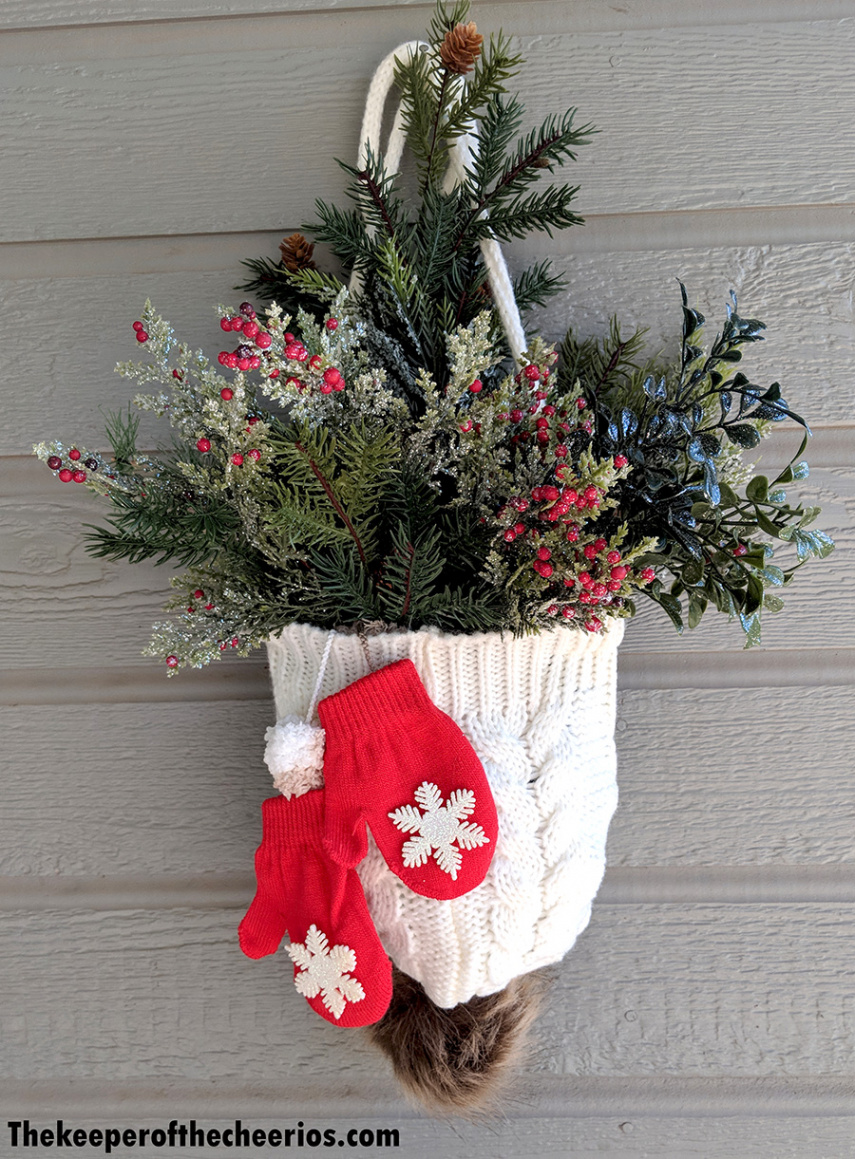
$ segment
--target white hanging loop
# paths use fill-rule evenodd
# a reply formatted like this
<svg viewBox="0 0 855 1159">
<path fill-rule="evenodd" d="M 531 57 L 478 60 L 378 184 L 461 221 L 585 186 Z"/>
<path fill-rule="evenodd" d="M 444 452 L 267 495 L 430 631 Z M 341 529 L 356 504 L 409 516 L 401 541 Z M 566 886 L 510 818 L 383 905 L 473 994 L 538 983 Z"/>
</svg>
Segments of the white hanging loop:
<svg viewBox="0 0 855 1159">
<path fill-rule="evenodd" d="M 385 104 L 394 82 L 395 69 L 398 61 L 429 47 L 424 41 L 410 41 L 400 46 L 386 56 L 377 69 L 370 84 L 360 138 L 357 165 L 361 171 L 366 166 L 369 152 L 375 157 L 381 153 L 380 141 Z M 513 357 L 518 364 L 522 363 L 527 343 L 508 268 L 499 242 L 493 237 L 482 239 L 480 246 L 493 299 Z M 471 132 L 455 140 L 450 151 L 450 160 L 444 183 L 445 192 L 449 192 L 463 180 L 465 171 L 478 149 L 477 133 Z M 396 111 L 386 148 L 383 152 L 386 175 L 393 175 L 399 171 L 405 140 L 402 110 L 400 104 Z M 361 279 L 355 270 L 348 285 L 351 293 L 361 290 Z"/>
<path fill-rule="evenodd" d="M 403 60 L 410 59 L 418 52 L 429 47 L 425 42 L 414 40 L 401 45 L 386 56 L 376 70 L 369 87 L 360 137 L 357 166 L 361 171 L 367 163 L 369 150 L 376 157 L 381 151 L 382 120 L 386 102 L 393 85 L 396 67 Z M 402 128 L 403 114 L 400 104 L 396 112 L 384 154 L 387 174 L 393 174 L 399 171 L 405 140 L 405 135 Z"/>
</svg>

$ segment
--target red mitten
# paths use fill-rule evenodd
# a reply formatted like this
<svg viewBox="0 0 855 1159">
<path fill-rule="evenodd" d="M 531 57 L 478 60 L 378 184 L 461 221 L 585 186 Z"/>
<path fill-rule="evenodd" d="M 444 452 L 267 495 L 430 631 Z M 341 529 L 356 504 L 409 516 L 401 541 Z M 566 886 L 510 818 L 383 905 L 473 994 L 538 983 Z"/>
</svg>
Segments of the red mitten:
<svg viewBox="0 0 855 1159">
<path fill-rule="evenodd" d="M 392 999 L 391 964 L 377 936 L 357 873 L 329 860 L 322 846 L 324 805 L 322 789 L 289 800 L 281 796 L 262 802 L 262 840 L 255 857 L 257 893 L 239 927 L 240 948 L 252 959 L 269 955 L 278 948 L 287 929 L 292 943 L 286 949 L 295 964 L 294 983 L 315 1011 L 333 1024 L 350 1027 L 368 1025 L 381 1019 Z"/>
<path fill-rule="evenodd" d="M 492 859 L 498 828 L 496 809 L 482 765 L 460 728 L 431 701 L 411 661 L 403 659 L 367 676 L 321 702 L 317 708 L 326 734 L 324 762 L 325 800 L 325 844 L 331 856 L 345 866 L 355 866 L 367 851 L 366 821 L 390 869 L 415 893 L 438 899 L 452 899 L 469 892 L 483 880 Z"/>
</svg>

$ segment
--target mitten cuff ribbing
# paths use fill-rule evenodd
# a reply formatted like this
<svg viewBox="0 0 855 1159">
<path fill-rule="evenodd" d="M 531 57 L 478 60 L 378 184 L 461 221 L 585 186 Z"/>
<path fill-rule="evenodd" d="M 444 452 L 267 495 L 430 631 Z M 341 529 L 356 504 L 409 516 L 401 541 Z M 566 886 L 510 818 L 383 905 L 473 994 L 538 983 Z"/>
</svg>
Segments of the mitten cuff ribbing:
<svg viewBox="0 0 855 1159">
<path fill-rule="evenodd" d="M 276 848 L 292 848 L 296 846 L 309 846 L 320 850 L 323 833 L 324 799 L 323 790 L 317 789 L 289 800 L 282 796 L 266 799 L 262 804 L 262 831 L 264 844 L 270 843 Z"/>
<path fill-rule="evenodd" d="M 427 693 L 411 660 L 405 659 L 393 663 L 361 679 L 339 692 L 323 700 L 318 706 L 319 717 L 326 732 L 358 739 L 362 736 L 368 738 L 387 731 L 390 721 L 401 721 L 402 715 L 414 712 L 435 712 L 436 708 Z"/>
</svg>

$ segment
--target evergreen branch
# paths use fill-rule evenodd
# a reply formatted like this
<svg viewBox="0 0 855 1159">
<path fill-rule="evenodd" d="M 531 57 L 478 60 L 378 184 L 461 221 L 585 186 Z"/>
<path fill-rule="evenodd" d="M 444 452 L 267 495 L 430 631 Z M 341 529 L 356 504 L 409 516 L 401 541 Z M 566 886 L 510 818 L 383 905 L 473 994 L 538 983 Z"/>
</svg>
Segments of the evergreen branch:
<svg viewBox="0 0 855 1159">
<path fill-rule="evenodd" d="M 384 191 L 384 181 L 379 182 L 368 167 L 357 173 L 358 180 L 363 184 L 378 215 L 390 238 L 394 241 L 396 237 L 396 229 Z"/>
<path fill-rule="evenodd" d="M 317 269 L 306 268 L 293 272 L 286 272 L 287 280 L 298 289 L 325 302 L 333 301 L 344 287 L 344 283 L 334 275 Z"/>
<path fill-rule="evenodd" d="M 456 0 L 453 6 L 449 9 L 448 5 L 441 0 L 437 1 L 428 29 L 428 39 L 434 47 L 438 47 L 447 33 L 457 25 L 466 22 L 470 9 L 470 0 Z"/>
<path fill-rule="evenodd" d="M 516 96 L 512 96 L 506 103 L 498 93 L 488 103 L 479 124 L 479 150 L 472 160 L 472 170 L 466 174 L 474 187 L 476 197 L 483 198 L 490 185 L 498 179 L 504 168 L 505 156 L 511 140 L 518 131 L 525 108 Z"/>
<path fill-rule="evenodd" d="M 396 174 L 387 175 L 383 165 L 382 157 L 375 157 L 369 148 L 364 166 L 357 168 L 339 160 L 338 164 L 352 178 L 346 195 L 357 204 L 358 226 L 355 222 L 349 226 L 354 246 L 370 252 L 371 230 L 378 230 L 394 239 L 404 223 L 404 206 L 396 191 Z M 323 208 L 334 230 L 343 227 L 348 228 L 348 223 L 341 220 L 341 212 L 318 201 L 318 209 Z M 339 219 L 334 218 L 336 213 L 340 215 Z"/>
<path fill-rule="evenodd" d="M 395 621 L 411 620 L 418 615 L 422 602 L 431 595 L 434 585 L 446 564 L 440 548 L 441 536 L 437 528 L 428 528 L 418 537 L 410 537 L 406 519 L 395 527 L 392 538 L 392 550 L 384 562 L 383 579 L 378 591 L 378 597 L 388 616 Z"/>
<path fill-rule="evenodd" d="M 406 555 L 406 569 L 405 567 L 406 580 L 404 600 L 401 611 L 401 618 L 406 617 L 409 611 L 412 597 L 412 587 L 413 569 L 416 552 L 414 546 L 408 540 L 404 545 L 404 551 Z"/>
<path fill-rule="evenodd" d="M 307 549 L 333 545 L 343 540 L 349 541 L 348 531 L 335 522 L 335 512 L 316 506 L 296 489 L 280 484 L 273 492 L 276 498 L 276 506 L 268 515 L 266 521 L 267 532 L 273 536 L 274 549 L 266 545 L 267 554 L 274 556 L 280 566 L 289 558 L 305 558 Z M 286 539 L 283 555 L 280 539 L 283 532 Z"/>
<path fill-rule="evenodd" d="M 312 232 L 317 241 L 329 244 L 332 251 L 340 260 L 346 270 L 363 267 L 369 262 L 372 248 L 362 215 L 358 209 L 343 210 L 317 199 L 316 209 L 320 219 L 317 223 L 306 225 L 306 230 Z"/>
<path fill-rule="evenodd" d="M 88 553 L 99 558 L 134 563 L 152 559 L 157 565 L 174 560 L 181 566 L 200 566 L 216 558 L 230 547 L 240 551 L 240 519 L 227 503 L 196 497 L 191 501 L 176 493 L 150 485 L 143 496 L 112 491 L 109 498 L 118 509 L 104 528 L 89 524 L 85 537 Z"/>
<path fill-rule="evenodd" d="M 421 191 L 421 196 L 423 197 L 433 175 L 434 160 L 439 128 L 448 91 L 450 75 L 447 68 L 442 68 L 441 73 L 441 78 L 431 132 L 430 142 L 425 163 Z"/>
<path fill-rule="evenodd" d="M 560 122 L 554 117 L 547 119 L 538 131 L 533 131 L 526 141 L 520 142 L 517 155 L 509 161 L 493 189 L 483 193 L 470 211 L 455 242 L 454 250 L 458 251 L 473 225 L 494 203 L 500 204 L 510 196 L 515 197 L 519 205 L 519 189 L 536 179 L 540 170 L 551 167 L 553 161 L 561 159 L 576 159 L 572 146 L 586 141 L 593 130 L 589 125 L 577 130 L 571 129 L 575 110 L 569 110 Z M 568 202 L 578 189 L 564 186 L 562 190 Z M 569 224 L 581 224 L 581 219 L 573 219 Z M 510 236 L 524 236 L 524 232 L 511 234 Z"/>
<path fill-rule="evenodd" d="M 446 589 L 421 601 L 418 623 L 442 628 L 470 632 L 485 632 L 506 627 L 506 615 L 501 603 L 493 594 L 478 590 Z"/>
<path fill-rule="evenodd" d="M 242 283 L 238 284 L 235 288 L 244 292 L 255 293 L 267 299 L 277 296 L 274 287 L 286 281 L 284 267 L 280 261 L 274 261 L 268 258 L 244 259 L 241 264 L 251 271 L 252 276 Z"/>
<path fill-rule="evenodd" d="M 518 278 L 514 279 L 514 295 L 520 312 L 524 313 L 535 305 L 544 306 L 549 299 L 566 288 L 567 282 L 563 276 L 550 273 L 551 263 L 548 259 L 525 270 Z"/>
<path fill-rule="evenodd" d="M 614 348 L 607 364 L 595 382 L 592 389 L 596 395 L 609 380 L 612 374 L 620 363 L 627 345 L 619 339 Z"/>
<path fill-rule="evenodd" d="M 432 56 L 425 52 L 416 52 L 406 60 L 398 60 L 395 71 L 395 82 L 401 94 L 402 128 L 421 172 L 426 164 L 430 152 L 431 130 L 437 105 L 437 96 L 434 78 L 434 65 Z"/>
<path fill-rule="evenodd" d="M 411 245 L 420 283 L 427 295 L 433 294 L 447 281 L 461 278 L 461 272 L 456 269 L 452 260 L 452 250 L 456 229 L 465 207 L 459 190 L 446 194 L 436 187 L 429 187 L 424 196 L 420 213 L 411 236 Z"/>
<path fill-rule="evenodd" d="M 540 193 L 535 193 L 523 198 L 518 198 L 513 204 L 496 208 L 489 218 L 479 218 L 470 222 L 468 231 L 474 239 L 493 236 L 500 240 L 509 241 L 515 238 L 523 238 L 531 231 L 546 232 L 551 236 L 552 229 L 563 229 L 576 225 L 584 224 L 584 219 L 568 210 L 569 202 L 575 197 L 579 187 L 562 186 L 550 188 Z"/>
<path fill-rule="evenodd" d="M 389 238 L 377 249 L 377 272 L 387 284 L 405 312 L 416 318 L 424 314 L 424 300 L 421 292 L 419 280 L 414 272 L 403 260 L 393 240 Z"/>
<path fill-rule="evenodd" d="M 330 484 L 323 473 L 301 442 L 297 441 L 292 445 L 306 458 L 307 463 L 323 489 L 330 503 L 344 524 L 356 547 L 364 569 L 368 573 L 368 563 L 362 543 L 346 512 L 339 502 Z"/>
<path fill-rule="evenodd" d="M 319 583 L 321 595 L 326 597 L 327 617 L 335 624 L 382 618 L 375 597 L 371 579 L 354 552 L 353 544 L 337 545 L 327 552 L 314 552 L 309 560 Z"/>
<path fill-rule="evenodd" d="M 589 338 L 581 342 L 576 340 L 571 329 L 567 333 L 560 348 L 559 376 L 563 388 L 570 390 L 578 379 L 587 393 L 593 397 L 599 392 L 619 384 L 632 392 L 632 397 L 642 399 L 645 395 L 640 386 L 635 390 L 633 383 L 640 368 L 637 359 L 642 350 L 646 331 L 640 328 L 636 330 L 625 339 L 622 335 L 617 319 L 613 317 L 610 321 L 608 336 L 601 340 Z"/>
</svg>

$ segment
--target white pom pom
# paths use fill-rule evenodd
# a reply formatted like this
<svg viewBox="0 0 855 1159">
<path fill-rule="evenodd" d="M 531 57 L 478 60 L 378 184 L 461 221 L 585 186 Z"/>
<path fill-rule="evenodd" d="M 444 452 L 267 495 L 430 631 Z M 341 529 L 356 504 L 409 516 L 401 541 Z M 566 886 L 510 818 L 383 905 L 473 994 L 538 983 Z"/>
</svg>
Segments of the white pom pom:
<svg viewBox="0 0 855 1159">
<path fill-rule="evenodd" d="M 267 742 L 264 758 L 272 775 L 275 788 L 287 798 L 301 795 L 313 789 L 323 787 L 323 765 L 325 734 L 323 728 L 308 724 L 297 716 L 286 716 L 275 725 L 267 729 L 265 736 Z"/>
</svg>

